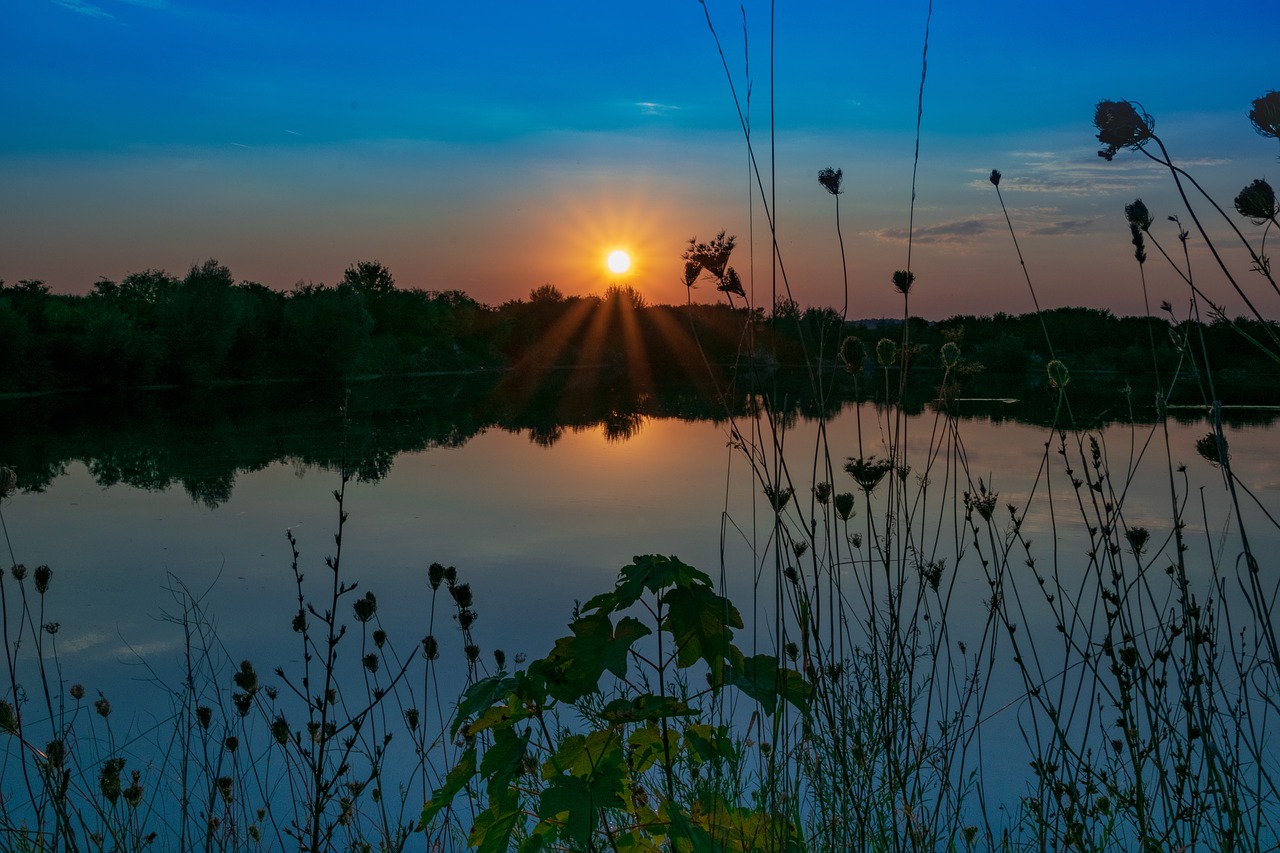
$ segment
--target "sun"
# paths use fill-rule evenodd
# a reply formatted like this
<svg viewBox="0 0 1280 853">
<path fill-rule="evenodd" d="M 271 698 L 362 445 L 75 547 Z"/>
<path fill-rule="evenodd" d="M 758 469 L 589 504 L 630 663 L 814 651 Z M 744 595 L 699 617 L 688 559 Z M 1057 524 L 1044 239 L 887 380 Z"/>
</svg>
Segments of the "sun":
<svg viewBox="0 0 1280 853">
<path fill-rule="evenodd" d="M 620 249 L 611 252 L 606 259 L 606 264 L 610 271 L 615 274 L 621 274 L 627 272 L 631 266 L 631 260 L 630 255 L 625 251 Z"/>
</svg>

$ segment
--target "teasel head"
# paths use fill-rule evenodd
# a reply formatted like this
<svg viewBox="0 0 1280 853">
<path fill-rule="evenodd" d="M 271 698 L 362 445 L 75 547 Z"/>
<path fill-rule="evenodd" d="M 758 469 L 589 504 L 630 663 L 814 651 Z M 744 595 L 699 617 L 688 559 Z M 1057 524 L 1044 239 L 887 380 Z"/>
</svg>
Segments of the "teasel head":
<svg viewBox="0 0 1280 853">
<path fill-rule="evenodd" d="M 960 347 L 953 341 L 948 341 L 942 345 L 940 352 L 941 360 L 944 367 L 949 370 L 953 368 L 958 364 L 961 354 Z"/>
<path fill-rule="evenodd" d="M 882 338 L 877 342 L 875 350 L 877 362 L 884 367 L 888 367 L 896 361 L 898 350 L 897 344 L 893 340 L 886 338 Z"/>
<path fill-rule="evenodd" d="M 915 279 L 914 273 L 906 270 L 898 270 L 893 273 L 892 280 L 894 287 L 902 294 L 907 296 Z"/>
<path fill-rule="evenodd" d="M 818 176 L 818 183 L 831 194 L 837 196 L 842 193 L 841 185 L 843 176 L 842 169 L 828 167 L 819 171 Z"/>
<path fill-rule="evenodd" d="M 1046 371 L 1051 387 L 1058 390 L 1064 389 L 1069 382 L 1069 372 L 1065 364 L 1061 360 L 1054 359 L 1049 362 L 1046 367 Z"/>
<path fill-rule="evenodd" d="M 1096 103 L 1094 123 L 1098 130 L 1097 139 L 1106 147 L 1097 154 L 1110 162 L 1122 148 L 1139 149 L 1153 137 L 1154 121 L 1136 102 L 1128 101 L 1103 101 Z"/>
<path fill-rule="evenodd" d="M 1280 92 L 1270 91 L 1253 101 L 1248 116 L 1254 128 L 1259 134 L 1275 138 L 1280 138 Z"/>
<path fill-rule="evenodd" d="M 1276 195 L 1273 189 L 1265 179 L 1256 179 L 1241 190 L 1234 200 L 1234 205 L 1239 214 L 1250 219 L 1256 224 L 1260 225 L 1265 222 L 1275 220 L 1277 215 Z"/>
<path fill-rule="evenodd" d="M 856 373 L 861 370 L 865 357 L 865 347 L 862 341 L 854 336 L 848 336 L 842 341 L 837 355 L 849 373 Z"/>
</svg>

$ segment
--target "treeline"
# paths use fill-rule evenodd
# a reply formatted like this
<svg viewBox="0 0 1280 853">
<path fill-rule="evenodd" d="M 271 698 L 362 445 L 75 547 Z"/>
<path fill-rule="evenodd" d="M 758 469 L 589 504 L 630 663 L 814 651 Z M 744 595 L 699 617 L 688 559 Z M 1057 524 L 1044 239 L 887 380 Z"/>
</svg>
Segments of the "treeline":
<svg viewBox="0 0 1280 853">
<path fill-rule="evenodd" d="M 901 321 L 843 323 L 836 311 L 781 302 L 768 312 L 725 305 L 651 305 L 630 287 L 612 287 L 601 296 L 566 296 L 549 284 L 532 290 L 528 298 L 487 307 L 460 291 L 400 289 L 388 269 L 375 261 L 349 266 L 338 285 L 305 284 L 284 293 L 253 282 L 236 282 L 228 267 L 208 259 L 179 278 L 159 269 L 130 274 L 119 281 L 99 280 L 86 296 L 53 294 L 40 280 L 0 287 L 0 392 L 81 388 L 117 389 L 161 385 L 196 387 L 220 381 L 384 375 L 515 367 L 530 369 L 582 366 L 662 379 L 697 378 L 745 364 L 758 367 L 836 362 L 842 339 L 860 338 L 867 366 L 875 366 L 875 346 L 880 338 L 902 339 Z M 1133 375 L 1201 363 L 1205 352 L 1214 370 L 1276 370 L 1249 338 L 1264 339 L 1277 332 L 1254 321 L 1217 322 L 1196 330 L 1193 348 L 1185 344 L 1190 327 L 1158 318 L 1118 318 L 1105 310 L 1069 308 L 1022 316 L 956 317 L 934 324 L 912 317 L 908 332 L 916 354 L 907 362 L 917 369 L 937 369 L 939 360 L 925 351 L 958 342 L 969 370 L 1003 373 L 1041 369 L 1052 356 L 1066 362 L 1072 371 L 1114 370 Z"/>
</svg>

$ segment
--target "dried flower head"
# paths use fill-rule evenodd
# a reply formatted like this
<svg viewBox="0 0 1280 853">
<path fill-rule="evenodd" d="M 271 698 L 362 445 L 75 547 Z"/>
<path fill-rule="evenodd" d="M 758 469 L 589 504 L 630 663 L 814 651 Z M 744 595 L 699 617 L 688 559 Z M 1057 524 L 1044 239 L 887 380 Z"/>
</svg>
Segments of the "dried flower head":
<svg viewBox="0 0 1280 853">
<path fill-rule="evenodd" d="M 990 182 L 997 187 L 999 186 L 1002 176 L 1001 172 L 999 170 L 993 169 L 989 177 Z"/>
<path fill-rule="evenodd" d="M 1152 223 L 1152 218 L 1149 210 L 1145 204 L 1141 199 L 1135 199 L 1134 202 L 1125 206 L 1124 210 L 1127 221 L 1132 225 L 1137 227 L 1143 231 L 1148 231 Z"/>
<path fill-rule="evenodd" d="M 494 649 L 493 654 L 496 666 L 500 670 L 505 668 L 506 658 L 505 652 L 501 649 Z"/>
<path fill-rule="evenodd" d="M 468 644 L 464 646 L 464 653 L 469 663 L 474 663 L 478 660 L 480 649 L 478 645 L 474 644 Z"/>
<path fill-rule="evenodd" d="M 10 467 L 0 467 L 0 498 L 7 497 L 16 491 L 17 481 L 16 473 Z"/>
<path fill-rule="evenodd" d="M 875 489 L 882 480 L 895 466 L 888 460 L 881 460 L 874 456 L 850 458 L 844 467 L 846 472 L 850 474 L 864 491 L 869 493 Z"/>
<path fill-rule="evenodd" d="M 893 340 L 886 338 L 882 338 L 877 342 L 875 350 L 877 362 L 883 367 L 887 367 L 895 362 L 897 358 L 898 349 L 897 345 Z"/>
<path fill-rule="evenodd" d="M 683 280 L 686 287 L 693 288 L 702 270 L 701 264 L 694 260 L 686 260 L 684 266 Z"/>
<path fill-rule="evenodd" d="M 467 608 L 471 606 L 473 602 L 473 594 L 469 584 L 460 584 L 450 588 L 450 593 L 458 607 L 463 608 Z"/>
<path fill-rule="evenodd" d="M 950 369 L 955 367 L 959 360 L 961 352 L 959 347 L 954 341 L 948 341 L 942 345 L 940 352 L 941 359 L 945 368 Z"/>
<path fill-rule="evenodd" d="M 47 565 L 40 565 L 34 571 L 34 575 L 35 587 L 38 593 L 42 595 L 47 592 L 51 578 L 52 572 L 51 568 Z"/>
<path fill-rule="evenodd" d="M 1222 461 L 1222 453 L 1227 447 L 1225 436 L 1221 437 L 1221 446 L 1219 442 L 1219 437 L 1211 431 L 1196 441 L 1196 449 L 1198 454 L 1207 461 L 1214 465 L 1220 465 Z"/>
<path fill-rule="evenodd" d="M 15 581 L 19 581 L 20 582 L 24 580 L 27 574 L 27 569 L 25 564 L 16 564 L 11 567 L 11 574 Z"/>
<path fill-rule="evenodd" d="M 831 195 L 839 195 L 842 191 L 841 187 L 842 179 L 842 169 L 828 167 L 821 170 L 818 175 L 818 181 L 822 187 L 826 189 Z"/>
<path fill-rule="evenodd" d="M 893 285 L 898 291 L 904 295 L 908 294 L 915 278 L 914 273 L 906 270 L 894 271 L 892 278 Z"/>
<path fill-rule="evenodd" d="M 1050 360 L 1046 367 L 1046 371 L 1051 387 L 1060 390 L 1065 388 L 1069 381 L 1069 372 L 1065 364 L 1061 360 Z"/>
<path fill-rule="evenodd" d="M 369 653 L 364 656 L 362 660 L 364 668 L 375 675 L 379 667 L 379 660 L 376 654 L 372 653 Z"/>
<path fill-rule="evenodd" d="M 65 741 L 60 740 L 53 740 L 46 745 L 45 754 L 46 759 L 51 767 L 56 768 L 61 767 L 65 761 L 67 753 Z"/>
<path fill-rule="evenodd" d="M 1264 95 L 1252 101 L 1252 106 L 1248 116 L 1254 128 L 1259 134 L 1276 138 L 1280 138 L 1280 92 L 1270 91 Z"/>
<path fill-rule="evenodd" d="M 1123 148 L 1139 149 L 1153 136 L 1154 120 L 1136 102 L 1128 101 L 1103 101 L 1096 103 L 1094 123 L 1098 131 L 1097 138 L 1106 147 L 1098 152 L 1098 155 L 1109 161 Z"/>
<path fill-rule="evenodd" d="M 816 483 L 813 489 L 813 493 L 819 504 L 826 505 L 831 497 L 832 491 L 832 485 L 828 482 Z"/>
<path fill-rule="evenodd" d="M 85 693 L 85 689 L 82 684 L 76 683 L 70 687 L 69 692 L 72 698 L 78 701 L 84 697 Z"/>
<path fill-rule="evenodd" d="M 445 575 L 445 570 L 444 566 L 437 562 L 433 562 L 429 567 L 428 572 L 428 577 L 430 585 L 433 590 L 438 589 Z"/>
<path fill-rule="evenodd" d="M 836 495 L 834 502 L 835 509 L 838 517 L 843 521 L 848 521 L 853 514 L 854 506 L 854 494 L 847 492 Z"/>
<path fill-rule="evenodd" d="M 386 631 L 379 629 L 374 631 L 372 636 L 375 646 L 380 649 L 384 646 L 387 638 Z"/>
<path fill-rule="evenodd" d="M 855 373 L 860 371 L 866 356 L 864 343 L 858 338 L 853 336 L 847 336 L 841 343 L 838 356 L 848 372 Z"/>
<path fill-rule="evenodd" d="M 236 736 L 227 736 L 224 741 L 224 746 L 227 751 L 233 753 L 238 749 L 239 741 Z"/>
<path fill-rule="evenodd" d="M 725 272 L 720 282 L 717 286 L 717 291 L 728 293 L 739 296 L 745 299 L 746 296 L 744 287 L 739 276 L 732 267 L 728 267 Z"/>
<path fill-rule="evenodd" d="M 377 603 L 376 598 L 372 592 L 366 592 L 363 598 L 356 599 L 353 605 L 354 614 L 356 619 L 362 623 L 366 623 L 376 614 L 377 608 Z"/>
<path fill-rule="evenodd" d="M 111 712 L 111 706 L 109 701 L 99 691 L 99 698 L 94 703 L 95 711 L 101 716 L 105 718 L 109 716 Z"/>
<path fill-rule="evenodd" d="M 1255 224 L 1262 224 L 1267 221 L 1275 219 L 1277 215 L 1276 194 L 1268 182 L 1263 179 L 1256 179 L 1240 191 L 1234 200 L 1235 209 L 1243 216 L 1253 220 Z"/>
<path fill-rule="evenodd" d="M 273 739 L 279 744 L 284 745 L 288 743 L 290 736 L 290 729 L 287 720 L 282 716 L 277 716 L 270 726 Z"/>
<path fill-rule="evenodd" d="M 439 659 L 439 648 L 437 639 L 433 635 L 429 635 L 422 640 L 424 658 L 433 661 Z"/>
</svg>

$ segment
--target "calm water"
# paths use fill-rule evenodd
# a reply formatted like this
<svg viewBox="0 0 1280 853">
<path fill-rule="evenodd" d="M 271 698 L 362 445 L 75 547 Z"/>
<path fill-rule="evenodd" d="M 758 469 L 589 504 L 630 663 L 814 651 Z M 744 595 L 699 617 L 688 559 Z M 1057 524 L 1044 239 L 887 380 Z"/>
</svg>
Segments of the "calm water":
<svg viewBox="0 0 1280 853">
<path fill-rule="evenodd" d="M 165 700 L 151 681 L 177 673 L 183 634 L 170 620 L 175 579 L 202 596 L 230 659 L 252 658 L 262 672 L 297 664 L 297 643 L 289 623 L 297 604 L 285 531 L 298 537 L 302 568 L 320 598 L 336 524 L 337 463 L 345 449 L 369 475 L 348 485 L 343 576 L 376 593 L 391 640 L 411 649 L 425 633 L 431 605 L 425 567 L 433 561 L 455 566 L 473 588 L 480 618 L 473 630 L 483 649 L 540 656 L 563 630 L 573 604 L 611 586 L 617 570 L 638 553 L 675 554 L 719 579 L 750 620 L 753 579 L 768 571 L 758 563 L 769 531 L 760 494 L 739 451 L 729 447 L 729 424 L 641 402 L 548 424 L 449 419 L 419 433 L 423 408 L 403 401 L 342 429 L 338 401 L 324 393 L 316 412 L 288 407 L 266 419 L 259 405 L 241 421 L 222 412 L 201 422 L 165 426 L 143 411 L 135 422 L 105 413 L 96 432 L 91 422 L 8 439 L 41 487 L 7 499 L 2 510 L 16 561 L 55 570 L 41 620 L 60 623 L 55 643 L 65 681 L 104 691 L 122 712 L 143 714 Z M 1056 541 L 1063 554 L 1083 553 L 1087 537 L 1078 513 L 1064 512 L 1051 527 L 1041 466 L 1054 433 L 1045 426 L 1003 419 L 996 414 L 958 421 L 969 470 L 1000 491 L 1000 504 L 1024 504 L 1035 489 L 1024 529 L 1047 553 Z M 1209 553 L 1231 567 L 1238 550 L 1218 471 L 1195 452 L 1204 422 L 1170 424 L 1173 464 L 1186 464 L 1190 555 L 1206 584 Z M 1129 525 L 1146 525 L 1157 541 L 1168 528 L 1168 478 L 1161 435 L 1140 455 L 1154 427 L 1113 424 L 1097 429 L 1116 473 L 1135 466 L 1135 485 L 1125 500 Z M 1230 426 L 1232 463 L 1244 484 L 1270 509 L 1280 505 L 1280 456 L 1272 424 Z M 859 415 L 866 453 L 885 453 L 877 444 L 887 427 L 874 404 L 840 409 L 827 427 L 837 468 L 855 451 Z M 798 413 L 786 432 L 787 459 L 798 482 L 807 484 L 817 426 Z M 977 630 L 986 584 L 979 576 L 958 577 L 954 637 Z M 1267 584 L 1275 587 L 1280 539 L 1258 511 L 1245 511 Z M 927 409 L 907 420 L 913 458 L 921 461 L 940 421 Z M 996 689 L 992 706 L 1015 716 L 1021 685 L 1012 681 Z M 457 631 L 439 628 L 445 659 L 460 659 Z M 1058 456 L 1050 455 L 1051 482 L 1065 492 Z M 851 479 L 839 472 L 836 491 L 854 490 Z M 23 422 L 39 419 L 27 401 Z"/>
</svg>

